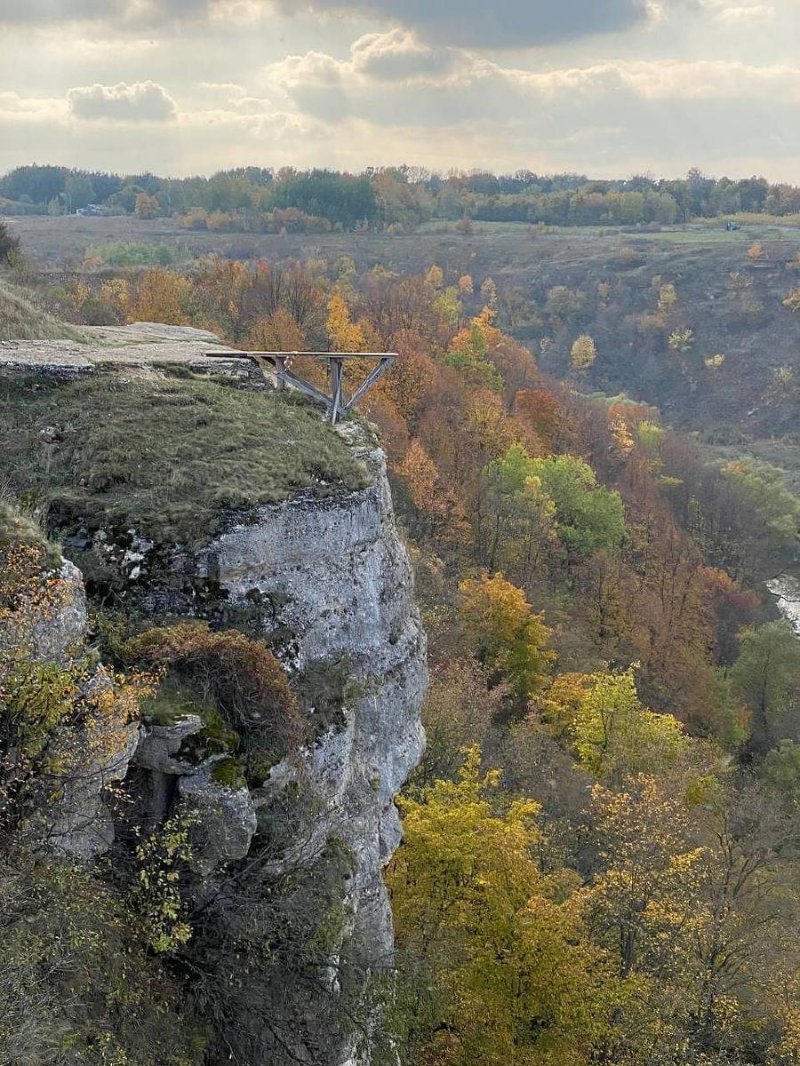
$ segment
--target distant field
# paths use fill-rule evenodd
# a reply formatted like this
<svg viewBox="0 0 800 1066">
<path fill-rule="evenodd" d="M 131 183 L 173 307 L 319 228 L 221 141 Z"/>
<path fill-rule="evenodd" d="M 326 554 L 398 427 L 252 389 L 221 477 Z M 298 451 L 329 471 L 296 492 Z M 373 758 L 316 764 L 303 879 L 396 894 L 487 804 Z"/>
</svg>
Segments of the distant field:
<svg viewBox="0 0 800 1066">
<path fill-rule="evenodd" d="M 749 223 L 737 231 L 727 232 L 722 222 L 667 228 L 657 232 L 594 227 L 547 229 L 520 223 L 473 223 L 473 233 L 459 234 L 452 223 L 431 222 L 412 234 L 334 233 L 321 235 L 213 233 L 183 230 L 170 219 L 141 220 L 131 217 L 27 216 L 8 219 L 10 227 L 21 239 L 24 251 L 46 269 L 79 265 L 93 246 L 122 242 L 171 245 L 184 260 L 211 253 L 239 258 L 260 257 L 275 261 L 314 258 L 334 259 L 349 255 L 361 270 L 379 264 L 403 271 L 424 269 L 433 262 L 460 272 L 473 272 L 476 266 L 487 272 L 526 268 L 545 255 L 550 258 L 617 249 L 622 245 L 656 247 L 715 245 L 744 251 L 755 240 L 771 243 L 795 242 L 800 248 L 800 231 L 796 227 Z"/>
</svg>

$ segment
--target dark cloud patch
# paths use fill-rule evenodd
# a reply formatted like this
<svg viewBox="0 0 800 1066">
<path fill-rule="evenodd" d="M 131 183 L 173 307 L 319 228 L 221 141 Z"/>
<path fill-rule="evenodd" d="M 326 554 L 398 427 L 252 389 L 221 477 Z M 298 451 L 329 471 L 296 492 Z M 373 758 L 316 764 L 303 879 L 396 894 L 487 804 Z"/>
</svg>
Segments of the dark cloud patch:
<svg viewBox="0 0 800 1066">
<path fill-rule="evenodd" d="M 630 29 L 648 18 L 648 0 L 276 0 L 286 14 L 296 13 L 301 9 L 322 13 L 374 14 L 415 30 L 427 41 L 462 47 L 518 47 L 541 44 Z"/>
<path fill-rule="evenodd" d="M 0 0 L 0 23 L 16 24 L 21 23 L 60 22 L 76 20 L 92 20 L 102 18 L 111 20 L 124 17 L 127 4 L 124 0 L 62 0 Z"/>
<path fill-rule="evenodd" d="M 98 84 L 70 89 L 67 96 L 70 113 L 76 118 L 90 122 L 136 123 L 161 123 L 173 120 L 177 115 L 176 104 L 163 87 L 151 81 L 128 84 L 122 82 L 111 87 Z"/>
<path fill-rule="evenodd" d="M 75 22 L 100 22 L 122 28 L 151 25 L 185 19 L 206 18 L 215 0 L 0 0 L 0 25 L 49 24 Z"/>
</svg>

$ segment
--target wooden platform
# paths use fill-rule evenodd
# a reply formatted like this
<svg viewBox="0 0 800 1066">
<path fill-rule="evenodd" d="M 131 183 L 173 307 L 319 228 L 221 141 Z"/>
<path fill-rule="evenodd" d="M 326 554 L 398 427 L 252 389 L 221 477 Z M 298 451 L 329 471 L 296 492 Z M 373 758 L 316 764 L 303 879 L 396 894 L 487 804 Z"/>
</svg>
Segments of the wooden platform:
<svg viewBox="0 0 800 1066">
<path fill-rule="evenodd" d="M 396 353 L 348 352 L 276 352 L 254 351 L 236 353 L 215 350 L 203 353 L 210 358 L 224 358 L 228 360 L 235 356 L 249 361 L 275 374 L 278 388 L 293 387 L 324 405 L 333 424 L 341 417 L 350 412 L 358 401 L 392 364 L 397 357 Z M 331 392 L 327 395 L 295 371 L 292 366 L 295 360 L 309 359 L 328 364 Z M 344 390 L 345 362 L 366 360 L 378 361 L 347 400 Z"/>
</svg>

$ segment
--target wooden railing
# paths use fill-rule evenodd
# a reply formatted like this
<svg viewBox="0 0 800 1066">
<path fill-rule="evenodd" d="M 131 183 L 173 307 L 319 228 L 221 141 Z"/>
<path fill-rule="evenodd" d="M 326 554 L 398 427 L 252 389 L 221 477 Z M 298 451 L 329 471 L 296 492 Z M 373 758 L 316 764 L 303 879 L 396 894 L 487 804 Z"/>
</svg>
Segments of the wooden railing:
<svg viewBox="0 0 800 1066">
<path fill-rule="evenodd" d="M 332 352 L 318 352 L 210 351 L 205 354 L 211 357 L 231 359 L 239 358 L 249 360 L 264 370 L 268 369 L 274 371 L 278 388 L 293 387 L 324 405 L 333 424 L 350 411 L 358 401 L 392 364 L 396 358 L 396 353 Z M 301 376 L 290 365 L 297 359 L 310 359 L 328 364 L 331 393 L 327 394 Z M 344 391 L 344 363 L 349 360 L 378 360 L 348 400 Z"/>
</svg>

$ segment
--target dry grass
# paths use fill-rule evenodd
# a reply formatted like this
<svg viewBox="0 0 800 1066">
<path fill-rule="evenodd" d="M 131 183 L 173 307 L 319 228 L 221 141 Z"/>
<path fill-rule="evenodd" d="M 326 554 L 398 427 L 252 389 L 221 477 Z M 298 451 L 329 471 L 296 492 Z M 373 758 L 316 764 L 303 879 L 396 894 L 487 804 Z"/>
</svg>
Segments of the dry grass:
<svg viewBox="0 0 800 1066">
<path fill-rule="evenodd" d="M 60 321 L 37 307 L 33 299 L 26 293 L 6 280 L 0 280 L 0 341 L 19 340 L 55 340 L 62 339 L 82 342 L 86 341 L 86 336 L 79 328 Z"/>
<path fill-rule="evenodd" d="M 32 378 L 0 382 L 0 480 L 12 494 L 46 510 L 55 508 L 70 527 L 132 526 L 159 542 L 195 542 L 211 536 L 224 513 L 278 501 L 304 489 L 320 496 L 363 488 L 369 481 L 365 470 L 332 427 L 321 421 L 318 409 L 274 393 L 257 393 L 206 380 L 189 378 L 133 382 L 112 371 L 63 385 Z"/>
</svg>

